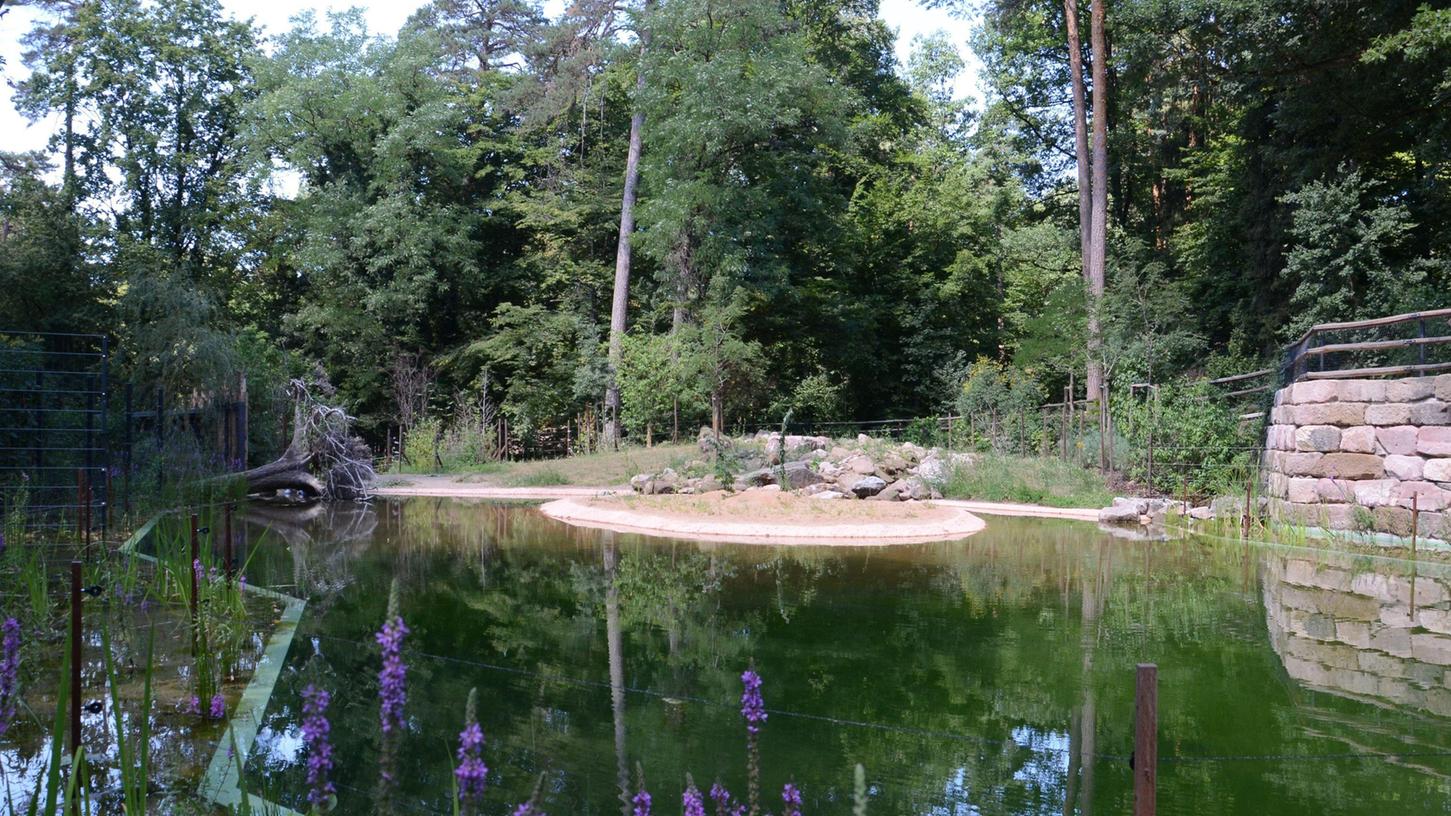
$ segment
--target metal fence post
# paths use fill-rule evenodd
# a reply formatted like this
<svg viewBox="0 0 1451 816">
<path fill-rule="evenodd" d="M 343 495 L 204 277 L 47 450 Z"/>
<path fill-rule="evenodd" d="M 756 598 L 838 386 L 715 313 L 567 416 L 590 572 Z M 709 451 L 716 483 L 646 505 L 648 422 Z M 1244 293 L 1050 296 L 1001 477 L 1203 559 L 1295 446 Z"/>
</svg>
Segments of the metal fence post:
<svg viewBox="0 0 1451 816">
<path fill-rule="evenodd" d="M 1135 738 L 1133 758 L 1134 816 L 1154 816 L 1156 809 L 1157 737 L 1157 668 L 1155 664 L 1138 664 L 1136 668 L 1135 699 Z"/>
</svg>

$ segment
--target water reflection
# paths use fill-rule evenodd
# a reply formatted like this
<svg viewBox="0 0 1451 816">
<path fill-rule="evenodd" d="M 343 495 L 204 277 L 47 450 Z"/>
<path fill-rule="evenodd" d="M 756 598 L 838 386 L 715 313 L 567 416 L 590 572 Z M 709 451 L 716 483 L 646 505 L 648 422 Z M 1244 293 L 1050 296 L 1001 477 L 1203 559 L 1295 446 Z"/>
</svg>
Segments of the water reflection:
<svg viewBox="0 0 1451 816">
<path fill-rule="evenodd" d="M 1264 573 L 1264 600 L 1271 643 L 1291 677 L 1307 686 L 1367 701 L 1411 708 L 1443 717 L 1451 717 L 1451 584 L 1444 578 L 1413 573 L 1399 574 L 1357 566 L 1346 559 L 1328 562 L 1301 557 L 1275 556 L 1266 558 Z"/>
<path fill-rule="evenodd" d="M 1161 808 L 1164 813 L 1352 814 L 1394 805 L 1399 813 L 1440 812 L 1448 758 L 1345 762 L 1328 775 L 1323 763 L 1266 759 L 1344 754 L 1353 742 L 1385 753 L 1451 751 L 1448 729 L 1412 704 L 1385 705 L 1378 674 L 1374 694 L 1324 694 L 1284 680 L 1291 658 L 1311 663 L 1298 640 L 1362 651 L 1346 642 L 1310 635 L 1349 615 L 1301 577 L 1285 556 L 1197 541 L 1119 541 L 1072 522 L 995 519 L 985 532 L 963 542 L 876 549 L 774 548 L 664 541 L 565 527 L 527 508 L 422 498 L 308 519 L 254 543 L 252 580 L 301 588 L 312 600 L 247 773 L 296 802 L 303 776 L 293 746 L 299 690 L 310 681 L 333 688 L 344 812 L 364 812 L 377 767 L 376 649 L 371 636 L 381 621 L 389 582 L 399 580 L 410 627 L 410 726 L 398 761 L 402 810 L 447 812 L 451 750 L 469 688 L 479 687 L 495 810 L 526 797 L 543 773 L 549 813 L 624 813 L 637 762 L 660 803 L 674 803 L 689 771 L 699 783 L 744 788 L 744 735 L 738 716 L 739 672 L 752 659 L 765 679 L 770 719 L 762 739 L 767 793 L 796 780 L 816 813 L 844 812 L 854 763 L 867 766 L 876 813 L 1093 814 L 1129 811 L 1133 664 L 1149 660 L 1161 665 Z M 1407 654 L 1386 656 L 1433 666 L 1415 647 L 1446 600 L 1418 579 L 1415 617 L 1406 609 Z M 1406 687 L 1435 691 L 1428 675 Z M 1360 597 L 1353 571 L 1343 594 Z"/>
</svg>

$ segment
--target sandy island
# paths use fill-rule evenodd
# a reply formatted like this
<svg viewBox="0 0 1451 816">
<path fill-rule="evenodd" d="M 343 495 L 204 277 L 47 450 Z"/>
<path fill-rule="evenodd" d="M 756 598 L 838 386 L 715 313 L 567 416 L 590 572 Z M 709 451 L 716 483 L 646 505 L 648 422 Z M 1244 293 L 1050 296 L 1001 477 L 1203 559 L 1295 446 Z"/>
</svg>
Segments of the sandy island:
<svg viewBox="0 0 1451 816">
<path fill-rule="evenodd" d="M 723 491 L 696 495 L 569 497 L 550 502 L 540 508 L 545 515 L 574 525 L 631 533 L 722 542 L 846 546 L 871 546 L 951 540 L 967 537 L 985 528 L 984 521 L 965 509 L 926 502 L 883 502 L 835 501 L 806 498 L 787 493 L 754 490 L 731 494 Z"/>
</svg>

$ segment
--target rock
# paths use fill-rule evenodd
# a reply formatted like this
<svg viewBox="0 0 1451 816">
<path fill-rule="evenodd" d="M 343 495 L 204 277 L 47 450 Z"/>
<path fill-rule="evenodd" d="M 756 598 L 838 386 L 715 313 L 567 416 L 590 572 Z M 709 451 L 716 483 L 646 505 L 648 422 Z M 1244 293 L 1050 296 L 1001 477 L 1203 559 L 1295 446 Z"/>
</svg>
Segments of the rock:
<svg viewBox="0 0 1451 816">
<path fill-rule="evenodd" d="M 811 498 L 826 500 L 833 500 L 845 498 L 845 494 L 832 490 L 825 490 L 811 495 Z"/>
<path fill-rule="evenodd" d="M 796 462 L 788 462 L 784 467 L 786 477 L 785 484 L 791 489 L 799 489 L 822 482 L 823 478 L 817 471 L 812 469 L 806 462 L 800 461 Z"/>
<path fill-rule="evenodd" d="M 834 461 L 841 462 L 849 458 L 853 453 L 846 448 L 839 446 L 833 446 L 829 452 L 829 458 Z"/>
<path fill-rule="evenodd" d="M 848 468 L 859 475 L 873 475 L 877 470 L 877 466 L 869 457 L 859 454 L 851 458 L 845 463 Z"/>
<path fill-rule="evenodd" d="M 776 484 L 779 471 L 774 468 L 761 468 L 743 474 L 737 477 L 737 483 L 747 488 Z"/>
<path fill-rule="evenodd" d="M 932 491 L 920 478 L 910 478 L 906 480 L 907 487 L 905 492 L 910 499 L 921 501 L 933 498 Z"/>
<path fill-rule="evenodd" d="M 889 451 L 879 460 L 877 469 L 879 476 L 883 473 L 891 476 L 895 476 L 907 469 L 908 465 L 907 461 L 898 453 Z"/>
<path fill-rule="evenodd" d="M 910 488 L 908 484 L 905 480 L 897 480 L 888 484 L 880 491 L 870 498 L 874 500 L 887 501 L 895 501 L 910 498 Z"/>
<path fill-rule="evenodd" d="M 866 444 L 870 442 L 871 438 L 867 434 L 863 433 L 859 433 L 856 438 L 858 444 Z"/>
<path fill-rule="evenodd" d="M 1188 513 L 1189 517 L 1196 520 L 1209 520 L 1214 518 L 1214 513 L 1208 506 L 1192 507 Z"/>
<path fill-rule="evenodd" d="M 1333 452 L 1339 448 L 1342 434 L 1340 429 L 1332 426 L 1324 425 L 1310 425 L 1298 428 L 1295 433 L 1296 449 L 1300 451 L 1311 452 Z"/>
<path fill-rule="evenodd" d="M 848 470 L 839 475 L 835 481 L 836 489 L 847 494 L 852 494 L 856 482 L 863 477 L 855 472 Z"/>
<path fill-rule="evenodd" d="M 706 475 L 697 481 L 696 486 L 697 491 L 701 493 L 715 492 L 723 489 L 723 485 L 717 477 L 713 475 Z"/>
<path fill-rule="evenodd" d="M 1367 479 L 1380 479 L 1384 474 L 1383 462 L 1380 457 L 1373 454 L 1351 453 L 1328 453 L 1318 462 L 1316 475 L 1332 478 L 1352 480 Z"/>
<path fill-rule="evenodd" d="M 1116 497 L 1112 500 L 1111 507 L 1118 508 L 1132 509 L 1134 516 L 1143 515 L 1149 513 L 1151 505 L 1148 499 L 1133 497 Z"/>
<path fill-rule="evenodd" d="M 880 478 L 872 475 L 866 475 L 856 480 L 851 487 L 851 492 L 859 498 L 865 498 L 875 495 L 887 487 L 886 482 Z"/>
<path fill-rule="evenodd" d="M 1417 436 L 1416 451 L 1422 454 L 1432 456 L 1451 456 L 1451 426 L 1429 426 L 1420 429 Z"/>
<path fill-rule="evenodd" d="M 749 489 L 753 492 L 770 493 L 779 493 L 782 489 L 780 485 L 776 484 L 769 484 L 751 488 Z"/>
<path fill-rule="evenodd" d="M 717 440 L 715 433 L 709 426 L 702 426 L 697 435 L 697 447 L 703 454 L 716 454 L 729 448 L 731 443 L 728 437 L 722 436 Z"/>
<path fill-rule="evenodd" d="M 915 465 L 919 463 L 925 453 L 921 447 L 909 441 L 904 443 L 901 447 L 900 454 L 905 461 L 910 465 Z"/>
<path fill-rule="evenodd" d="M 940 459 L 930 454 L 921 461 L 916 468 L 916 475 L 920 478 L 932 482 L 940 482 L 946 475 L 946 464 Z"/>
<path fill-rule="evenodd" d="M 1120 525 L 1135 525 L 1139 523 L 1140 515 L 1135 507 L 1131 505 L 1121 505 L 1117 504 L 1101 509 L 1098 514 L 1098 521 L 1103 524 Z"/>
<path fill-rule="evenodd" d="M 772 434 L 766 438 L 764 449 L 765 460 L 767 465 L 779 465 L 782 459 L 782 445 L 780 436 L 776 434 Z"/>
<path fill-rule="evenodd" d="M 649 494 L 649 484 L 652 479 L 651 475 L 642 473 L 630 478 L 629 482 L 632 489 L 635 493 L 645 494 Z"/>
</svg>

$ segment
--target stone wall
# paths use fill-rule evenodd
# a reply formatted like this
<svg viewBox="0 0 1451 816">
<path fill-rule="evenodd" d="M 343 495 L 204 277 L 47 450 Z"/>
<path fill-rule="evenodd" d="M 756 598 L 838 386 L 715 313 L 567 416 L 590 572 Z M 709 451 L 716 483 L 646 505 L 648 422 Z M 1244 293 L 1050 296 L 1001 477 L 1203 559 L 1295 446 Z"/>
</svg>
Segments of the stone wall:
<svg viewBox="0 0 1451 816">
<path fill-rule="evenodd" d="M 1263 594 L 1271 643 L 1290 677 L 1308 686 L 1347 696 L 1422 710 L 1442 717 L 1451 717 L 1451 583 L 1440 577 L 1395 575 L 1306 559 L 1268 556 L 1263 574 Z"/>
<path fill-rule="evenodd" d="M 1276 393 L 1265 449 L 1266 490 L 1276 516 L 1298 523 L 1344 530 L 1372 530 L 1404 536 L 1410 534 L 1413 496 L 1419 506 L 1419 534 L 1426 537 L 1451 538 L 1451 375 L 1391 380 L 1321 380 L 1296 383 Z"/>
</svg>

